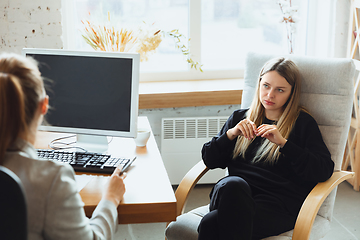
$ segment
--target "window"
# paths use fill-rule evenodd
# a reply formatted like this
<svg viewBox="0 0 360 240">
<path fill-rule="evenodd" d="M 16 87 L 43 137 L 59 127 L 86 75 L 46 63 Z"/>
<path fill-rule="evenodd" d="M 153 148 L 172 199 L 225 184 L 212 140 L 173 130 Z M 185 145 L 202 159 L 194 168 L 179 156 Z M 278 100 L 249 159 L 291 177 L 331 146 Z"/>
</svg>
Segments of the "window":
<svg viewBox="0 0 360 240">
<path fill-rule="evenodd" d="M 100 24 L 106 24 L 108 18 L 106 14 L 110 11 L 111 23 L 116 28 L 136 28 L 140 26 L 145 26 L 144 22 L 149 25 L 160 30 L 168 31 L 179 28 L 179 32 L 190 38 L 190 43 L 184 38 L 184 43 L 189 47 L 194 61 L 200 61 L 203 65 L 203 73 L 194 69 L 190 69 L 190 65 L 186 61 L 186 57 L 175 47 L 174 40 L 169 37 L 164 37 L 155 54 L 150 55 L 149 60 L 141 63 L 141 80 L 164 80 L 242 78 L 245 56 L 248 51 L 260 51 L 266 53 L 287 53 L 287 47 L 285 27 L 280 21 L 282 14 L 276 0 L 174 0 L 69 0 L 64 7 L 67 14 L 62 17 L 66 18 L 64 36 L 66 49 L 93 49 L 85 43 L 80 31 L 83 27 L 81 20 L 89 19 L 89 11 L 91 20 Z M 293 5 L 299 5 L 299 10 L 306 9 L 306 1 L 293 1 Z M 303 31 L 301 26 L 306 25 L 306 18 L 303 19 L 298 27 L 298 31 Z M 296 47 L 300 48 L 302 41 L 297 38 Z"/>
</svg>

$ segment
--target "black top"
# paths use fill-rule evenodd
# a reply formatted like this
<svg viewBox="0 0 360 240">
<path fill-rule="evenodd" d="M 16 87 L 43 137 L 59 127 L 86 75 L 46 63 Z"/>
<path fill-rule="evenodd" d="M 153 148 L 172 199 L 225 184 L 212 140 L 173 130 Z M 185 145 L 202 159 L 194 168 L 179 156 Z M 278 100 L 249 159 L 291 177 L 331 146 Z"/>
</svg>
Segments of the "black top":
<svg viewBox="0 0 360 240">
<path fill-rule="evenodd" d="M 315 185 L 319 182 L 325 181 L 330 178 L 333 172 L 334 166 L 330 153 L 324 142 L 318 126 L 313 117 L 302 111 L 299 115 L 286 143 L 280 150 L 281 154 L 278 160 L 275 164 L 266 163 L 262 161 L 256 163 L 252 163 L 252 159 L 263 138 L 257 137 L 246 151 L 245 158 L 239 156 L 233 160 L 232 155 L 237 138 L 231 141 L 227 137 L 226 132 L 246 117 L 247 108 L 234 111 L 222 128 L 220 132 L 210 141 L 204 144 L 202 151 L 202 157 L 204 162 L 209 169 L 220 168 L 228 168 L 229 176 L 239 176 L 246 180 L 251 187 L 253 195 L 260 194 L 268 194 L 274 197 L 283 204 L 291 214 L 297 215 L 305 198 Z M 263 123 L 272 124 L 273 122 L 265 118 Z"/>
</svg>

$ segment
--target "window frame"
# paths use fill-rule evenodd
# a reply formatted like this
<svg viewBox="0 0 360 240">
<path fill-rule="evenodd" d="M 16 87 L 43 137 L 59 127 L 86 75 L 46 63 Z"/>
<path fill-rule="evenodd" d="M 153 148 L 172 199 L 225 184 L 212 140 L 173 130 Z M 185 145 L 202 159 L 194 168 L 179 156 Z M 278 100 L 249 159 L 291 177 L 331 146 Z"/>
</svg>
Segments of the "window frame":
<svg viewBox="0 0 360 240">
<path fill-rule="evenodd" d="M 244 76 L 244 69 L 238 68 L 240 69 L 212 70 L 214 71 L 208 70 L 201 72 L 193 68 L 188 65 L 188 71 L 168 72 L 140 73 L 140 82 L 156 81 L 193 80 L 231 79 L 242 79 Z M 189 48 L 192 55 L 192 59 L 195 61 L 201 62 L 201 0 L 189 0 L 189 31 L 188 35 L 191 40 L 189 44 Z M 71 36 L 78 33 L 72 28 L 75 5 L 74 0 L 62 0 L 62 9 L 63 37 L 64 49 L 75 49 L 74 45 L 71 44 L 72 42 Z M 303 4 L 302 9 L 306 9 L 306 13 L 302 14 L 301 19 L 305 22 L 301 32 L 296 33 L 296 48 L 300 55 L 310 52 L 307 49 L 313 48 L 312 44 L 308 44 L 311 40 L 307 34 L 308 28 L 308 19 L 310 18 L 315 19 L 315 16 L 309 16 L 308 14 L 316 15 L 315 11 L 309 11 L 309 0 L 301 2 L 301 0 L 298 0 L 292 5 Z M 279 19 L 281 16 L 279 10 Z"/>
</svg>

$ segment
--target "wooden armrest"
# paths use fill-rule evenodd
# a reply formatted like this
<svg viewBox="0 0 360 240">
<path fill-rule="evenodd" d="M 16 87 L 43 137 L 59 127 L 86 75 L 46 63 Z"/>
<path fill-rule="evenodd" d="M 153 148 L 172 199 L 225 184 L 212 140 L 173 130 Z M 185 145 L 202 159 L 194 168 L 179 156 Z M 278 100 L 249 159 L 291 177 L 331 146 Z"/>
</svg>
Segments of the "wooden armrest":
<svg viewBox="0 0 360 240">
<path fill-rule="evenodd" d="M 311 229 L 319 209 L 325 199 L 335 187 L 339 185 L 342 182 L 348 179 L 353 177 L 355 174 L 352 172 L 342 171 L 334 172 L 331 178 L 324 182 L 318 183 L 309 194 L 305 200 L 298 215 L 294 230 L 292 240 L 308 240 L 310 236 Z"/>
<path fill-rule="evenodd" d="M 189 195 L 191 191 L 204 174 L 209 170 L 202 161 L 199 161 L 196 165 L 189 170 L 180 183 L 175 193 L 175 195 L 177 202 L 177 213 L 176 211 L 177 216 L 183 214 L 186 203 Z"/>
</svg>

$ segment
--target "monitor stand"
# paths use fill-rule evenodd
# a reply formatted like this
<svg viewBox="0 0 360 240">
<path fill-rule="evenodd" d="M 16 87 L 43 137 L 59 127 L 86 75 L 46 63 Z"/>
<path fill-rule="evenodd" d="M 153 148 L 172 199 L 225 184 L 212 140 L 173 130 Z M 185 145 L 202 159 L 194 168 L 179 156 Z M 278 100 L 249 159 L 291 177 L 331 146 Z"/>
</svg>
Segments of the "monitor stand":
<svg viewBox="0 0 360 240">
<path fill-rule="evenodd" d="M 88 151 L 88 152 L 103 153 L 107 152 L 108 148 L 108 143 L 107 136 L 90 135 L 82 134 L 77 134 L 77 139 L 76 146 L 84 149 Z"/>
</svg>

